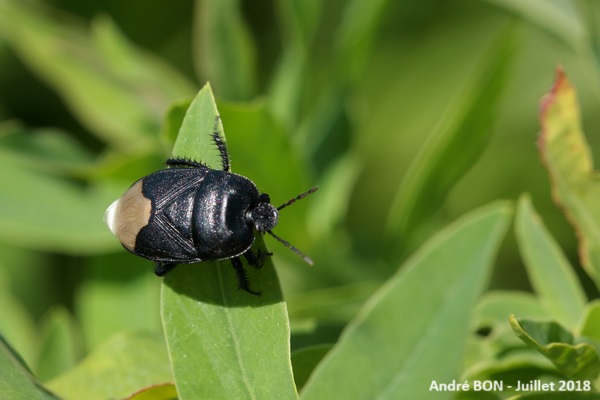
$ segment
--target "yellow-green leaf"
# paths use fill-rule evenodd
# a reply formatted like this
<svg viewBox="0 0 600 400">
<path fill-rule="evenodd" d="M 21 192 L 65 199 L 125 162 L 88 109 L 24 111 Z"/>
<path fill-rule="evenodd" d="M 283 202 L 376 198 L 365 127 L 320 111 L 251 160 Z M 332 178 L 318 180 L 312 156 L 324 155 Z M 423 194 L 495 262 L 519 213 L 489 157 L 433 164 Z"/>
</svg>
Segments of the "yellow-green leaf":
<svg viewBox="0 0 600 400">
<path fill-rule="evenodd" d="M 558 69 L 555 83 L 551 90 L 542 100 L 540 113 L 541 129 L 539 140 L 539 149 L 551 179 L 553 196 L 556 202 L 561 205 L 577 232 L 580 246 L 580 257 L 583 265 L 595 280 L 597 285 L 600 285 L 600 182 L 598 173 L 593 169 L 592 155 L 581 126 L 580 113 L 575 91 L 562 70 Z"/>
<path fill-rule="evenodd" d="M 571 379 L 584 380 L 592 380 L 597 378 L 600 371 L 600 362 L 596 348 L 590 344 L 586 343 L 580 343 L 576 344 L 573 335 L 558 324 L 554 322 L 538 322 L 526 320 L 518 320 L 511 314 L 509 321 L 516 335 L 530 347 L 538 351 L 548 358 L 567 377 Z"/>
</svg>

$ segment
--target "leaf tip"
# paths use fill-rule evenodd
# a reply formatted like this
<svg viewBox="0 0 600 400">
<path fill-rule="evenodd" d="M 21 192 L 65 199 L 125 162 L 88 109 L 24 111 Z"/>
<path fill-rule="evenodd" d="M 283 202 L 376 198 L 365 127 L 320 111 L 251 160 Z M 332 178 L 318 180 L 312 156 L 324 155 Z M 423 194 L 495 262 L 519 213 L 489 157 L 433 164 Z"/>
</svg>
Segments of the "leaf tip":
<svg viewBox="0 0 600 400">
<path fill-rule="evenodd" d="M 556 66 L 554 82 L 549 92 L 543 96 L 540 102 L 540 109 L 539 114 L 542 127 L 542 133 L 539 137 L 543 139 L 548 111 L 552 105 L 556 104 L 557 97 L 564 93 L 573 89 L 562 66 Z"/>
</svg>

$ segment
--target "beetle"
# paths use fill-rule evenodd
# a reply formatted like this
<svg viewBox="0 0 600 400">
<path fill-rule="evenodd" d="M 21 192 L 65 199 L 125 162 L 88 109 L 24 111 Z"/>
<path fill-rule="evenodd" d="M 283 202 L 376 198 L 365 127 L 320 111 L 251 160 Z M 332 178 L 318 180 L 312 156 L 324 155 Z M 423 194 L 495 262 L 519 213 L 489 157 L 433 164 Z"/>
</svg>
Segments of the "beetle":
<svg viewBox="0 0 600 400">
<path fill-rule="evenodd" d="M 272 205 L 268 194 L 259 192 L 255 184 L 248 178 L 231 172 L 226 144 L 216 130 L 211 134 L 220 154 L 222 170 L 212 169 L 203 163 L 183 158 L 171 158 L 166 161 L 166 168 L 150 174 L 138 180 L 118 199 L 111 204 L 106 211 L 104 219 L 110 229 L 126 250 L 136 255 L 155 262 L 154 272 L 158 276 L 164 276 L 173 269 L 176 265 L 229 259 L 235 269 L 239 288 L 257 296 L 260 292 L 251 290 L 240 256 L 244 257 L 250 265 L 259 268 L 270 253 L 260 250 L 255 254 L 252 250 L 256 232 L 269 234 L 312 265 L 312 260 L 295 247 L 272 232 L 278 221 L 280 210 L 318 190 L 316 186 L 286 202 L 277 208 Z"/>
</svg>

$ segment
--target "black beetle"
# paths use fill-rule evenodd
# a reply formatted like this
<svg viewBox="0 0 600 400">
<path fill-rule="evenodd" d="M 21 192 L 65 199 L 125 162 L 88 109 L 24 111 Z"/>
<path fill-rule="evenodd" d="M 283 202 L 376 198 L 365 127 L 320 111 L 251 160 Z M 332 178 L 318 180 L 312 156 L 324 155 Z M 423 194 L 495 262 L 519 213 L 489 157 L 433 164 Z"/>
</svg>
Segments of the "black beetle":
<svg viewBox="0 0 600 400">
<path fill-rule="evenodd" d="M 276 208 L 270 202 L 269 196 L 264 193 L 260 194 L 254 183 L 246 177 L 230 172 L 230 162 L 225 143 L 216 131 L 212 135 L 221 156 L 222 170 L 213 169 L 201 163 L 187 159 L 173 158 L 166 161 L 167 168 L 148 175 L 135 182 L 121 197 L 110 205 L 105 214 L 105 221 L 124 247 L 133 254 L 156 262 L 154 270 L 156 275 L 163 276 L 174 268 L 177 264 L 230 259 L 236 272 L 240 288 L 252 294 L 260 294 L 251 290 L 240 257 L 244 256 L 251 266 L 260 267 L 268 253 L 260 251 L 255 255 L 250 248 L 255 241 L 254 232 L 268 233 L 304 259 L 307 263 L 312 264 L 311 260 L 288 242 L 273 234 L 272 230 L 277 224 L 279 211 L 319 189 L 314 187 Z"/>
</svg>

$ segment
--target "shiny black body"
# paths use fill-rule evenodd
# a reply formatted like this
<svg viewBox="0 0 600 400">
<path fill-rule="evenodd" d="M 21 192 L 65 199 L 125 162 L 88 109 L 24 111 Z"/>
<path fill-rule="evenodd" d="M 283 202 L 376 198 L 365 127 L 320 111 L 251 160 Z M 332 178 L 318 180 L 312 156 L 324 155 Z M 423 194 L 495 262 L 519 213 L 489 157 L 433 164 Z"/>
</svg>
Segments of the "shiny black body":
<svg viewBox="0 0 600 400">
<path fill-rule="evenodd" d="M 256 186 L 247 178 L 225 171 L 213 170 L 198 163 L 191 166 L 170 168 L 153 173 L 143 178 L 142 194 L 152 202 L 152 210 L 148 224 L 139 231 L 134 250 L 135 254 L 162 264 L 190 263 L 226 259 L 238 256 L 249 250 L 254 241 L 253 229 L 246 219 L 246 211 L 257 205 L 260 197 Z M 172 159 L 171 164 L 181 162 Z"/>
<path fill-rule="evenodd" d="M 248 279 L 239 256 L 243 255 L 250 265 L 259 268 L 269 253 L 263 252 L 253 253 L 251 247 L 254 241 L 254 231 L 256 227 L 250 217 L 251 211 L 260 209 L 260 203 L 269 203 L 269 195 L 259 193 L 255 185 L 248 178 L 229 172 L 229 161 L 225 145 L 215 133 L 214 138 L 220 151 L 224 170 L 211 169 L 204 164 L 184 159 L 169 159 L 166 163 L 169 168 L 155 172 L 141 179 L 143 196 L 152 202 L 149 223 L 138 232 L 133 253 L 137 255 L 156 262 L 155 271 L 156 275 L 163 276 L 179 264 L 230 259 L 235 270 L 240 288 L 252 294 L 260 294 L 250 289 Z M 277 222 L 277 214 L 275 210 L 274 219 L 269 222 L 269 231 Z"/>
<path fill-rule="evenodd" d="M 250 289 L 240 256 L 244 257 L 251 266 L 260 267 L 265 257 L 271 254 L 260 250 L 255 254 L 251 249 L 255 239 L 255 232 L 268 233 L 311 265 L 312 261 L 299 250 L 272 232 L 277 223 L 280 210 L 316 191 L 316 186 L 276 208 L 271 205 L 269 195 L 259 192 L 253 182 L 247 178 L 230 172 L 230 163 L 225 143 L 215 131 L 213 138 L 220 153 L 222 170 L 213 169 L 201 163 L 186 159 L 168 159 L 167 168 L 153 173 L 135 182 L 124 195 L 110 206 L 105 216 L 108 225 L 126 249 L 134 254 L 156 262 L 155 273 L 160 277 L 172 270 L 177 264 L 230 259 L 236 272 L 240 288 L 252 294 L 259 294 Z"/>
</svg>

